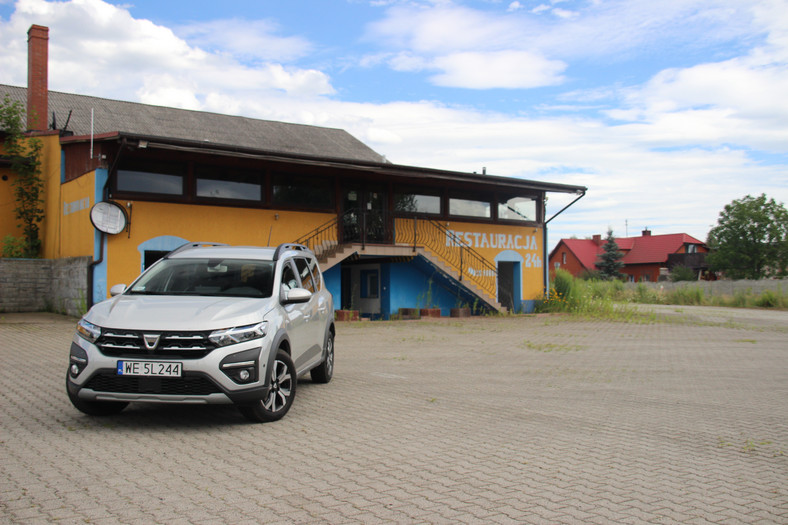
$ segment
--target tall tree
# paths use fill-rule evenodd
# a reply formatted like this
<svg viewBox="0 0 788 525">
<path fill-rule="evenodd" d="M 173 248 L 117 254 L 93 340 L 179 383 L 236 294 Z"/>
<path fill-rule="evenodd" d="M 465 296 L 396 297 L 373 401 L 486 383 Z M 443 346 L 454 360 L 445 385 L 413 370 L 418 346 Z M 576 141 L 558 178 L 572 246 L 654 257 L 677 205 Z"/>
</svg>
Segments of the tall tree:
<svg viewBox="0 0 788 525">
<path fill-rule="evenodd" d="M 609 280 L 616 279 L 620 279 L 625 276 L 619 271 L 625 265 L 622 261 L 624 254 L 620 250 L 614 238 L 612 229 L 608 229 L 606 241 L 603 247 L 603 253 L 599 255 L 599 261 L 595 263 L 601 274 L 604 278 Z"/>
<path fill-rule="evenodd" d="M 41 241 L 39 237 L 39 224 L 44 218 L 43 197 L 44 185 L 40 172 L 42 144 L 38 139 L 25 137 L 23 129 L 23 107 L 19 102 L 12 102 L 7 95 L 0 105 L 0 134 L 3 138 L 3 148 L 5 156 L 10 160 L 11 170 L 16 175 L 13 182 L 16 201 L 15 216 L 21 222 L 17 225 L 23 229 L 22 250 L 20 256 L 34 258 L 39 256 Z"/>
<path fill-rule="evenodd" d="M 788 210 L 782 205 L 762 194 L 756 197 L 748 195 L 725 206 L 719 215 L 717 225 L 711 229 L 708 235 L 707 244 L 712 252 L 706 257 L 711 271 L 723 271 L 727 277 L 738 279 L 759 279 L 770 275 L 785 276 L 788 269 Z"/>
</svg>

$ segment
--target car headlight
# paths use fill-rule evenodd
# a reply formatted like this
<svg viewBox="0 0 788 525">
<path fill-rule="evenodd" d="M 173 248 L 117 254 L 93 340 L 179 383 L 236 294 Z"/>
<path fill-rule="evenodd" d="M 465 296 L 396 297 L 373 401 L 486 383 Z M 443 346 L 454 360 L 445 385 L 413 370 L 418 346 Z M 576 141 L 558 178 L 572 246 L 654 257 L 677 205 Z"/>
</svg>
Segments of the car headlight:
<svg viewBox="0 0 788 525">
<path fill-rule="evenodd" d="M 227 329 L 217 330 L 210 334 L 209 340 L 218 346 L 225 346 L 239 343 L 264 337 L 266 335 L 267 321 L 259 323 L 240 327 L 235 327 Z"/>
<path fill-rule="evenodd" d="M 92 343 L 93 343 L 100 337 L 101 333 L 101 328 L 87 321 L 83 318 L 78 321 L 77 326 L 77 333 L 82 337 Z"/>
</svg>

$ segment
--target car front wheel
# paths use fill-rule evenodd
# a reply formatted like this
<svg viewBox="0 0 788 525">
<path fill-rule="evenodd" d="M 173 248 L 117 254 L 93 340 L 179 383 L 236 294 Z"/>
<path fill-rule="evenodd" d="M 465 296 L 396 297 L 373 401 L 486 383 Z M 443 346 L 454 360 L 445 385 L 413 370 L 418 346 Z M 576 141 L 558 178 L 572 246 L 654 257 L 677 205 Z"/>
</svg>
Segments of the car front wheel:
<svg viewBox="0 0 788 525">
<path fill-rule="evenodd" d="M 289 355 L 283 350 L 279 348 L 271 369 L 271 382 L 269 391 L 266 397 L 252 404 L 239 406 L 240 412 L 248 419 L 254 422 L 269 422 L 281 419 L 289 410 L 292 405 L 296 392 L 297 379 L 295 367 Z"/>
</svg>

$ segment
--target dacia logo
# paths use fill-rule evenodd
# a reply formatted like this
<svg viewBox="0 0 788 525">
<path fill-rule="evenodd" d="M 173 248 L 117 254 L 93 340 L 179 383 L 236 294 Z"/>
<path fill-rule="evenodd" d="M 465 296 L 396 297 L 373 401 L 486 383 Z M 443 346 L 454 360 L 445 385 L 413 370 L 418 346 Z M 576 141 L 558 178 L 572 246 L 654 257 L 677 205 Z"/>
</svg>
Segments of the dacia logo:
<svg viewBox="0 0 788 525">
<path fill-rule="evenodd" d="M 143 334 L 143 338 L 145 346 L 148 351 L 153 352 L 157 348 L 161 335 L 159 334 Z"/>
</svg>

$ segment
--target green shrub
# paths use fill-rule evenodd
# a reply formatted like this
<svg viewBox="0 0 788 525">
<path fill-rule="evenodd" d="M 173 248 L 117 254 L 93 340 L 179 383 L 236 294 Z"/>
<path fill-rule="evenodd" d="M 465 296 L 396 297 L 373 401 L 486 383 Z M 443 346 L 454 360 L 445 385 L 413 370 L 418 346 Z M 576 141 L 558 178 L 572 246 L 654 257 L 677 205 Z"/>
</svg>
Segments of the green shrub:
<svg viewBox="0 0 788 525">
<path fill-rule="evenodd" d="M 642 283 L 638 283 L 635 288 L 635 293 L 632 299 L 634 302 L 644 304 L 659 304 L 663 302 L 658 292 L 650 287 Z"/>
<path fill-rule="evenodd" d="M 696 287 L 683 287 L 673 290 L 667 294 L 667 304 L 686 305 L 700 305 L 704 304 L 704 292 L 700 287 L 694 286 Z"/>
<path fill-rule="evenodd" d="M 595 281 L 602 280 L 602 275 L 600 271 L 596 270 L 584 270 L 576 277 L 581 280 L 588 281 Z"/>
<path fill-rule="evenodd" d="M 777 295 L 773 291 L 769 290 L 764 290 L 755 300 L 755 305 L 759 307 L 770 308 L 774 308 L 778 306 L 780 301 Z"/>
<path fill-rule="evenodd" d="M 558 268 L 555 273 L 551 288 L 559 295 L 562 297 L 567 298 L 571 296 L 574 282 L 574 277 L 567 271 Z"/>
<path fill-rule="evenodd" d="M 696 272 L 690 268 L 682 265 L 678 265 L 673 267 L 670 273 L 670 279 L 672 282 L 687 281 L 696 281 L 698 277 Z"/>
<path fill-rule="evenodd" d="M 2 250 L 2 257 L 9 258 L 24 258 L 26 254 L 26 247 L 24 239 L 16 238 L 11 235 L 6 235 L 1 242 L 3 243 Z"/>
</svg>

